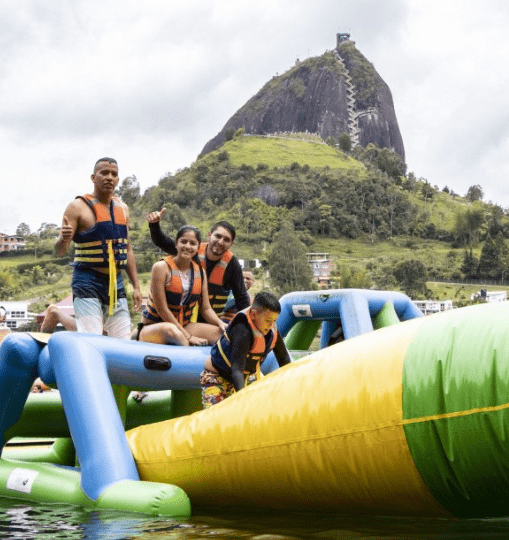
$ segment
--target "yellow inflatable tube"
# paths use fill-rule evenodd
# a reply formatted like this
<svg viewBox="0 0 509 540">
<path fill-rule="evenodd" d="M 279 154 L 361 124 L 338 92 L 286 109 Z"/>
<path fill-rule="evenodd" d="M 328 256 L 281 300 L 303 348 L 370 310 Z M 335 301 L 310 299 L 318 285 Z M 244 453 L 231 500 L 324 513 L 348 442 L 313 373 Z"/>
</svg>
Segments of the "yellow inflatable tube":
<svg viewBox="0 0 509 540">
<path fill-rule="evenodd" d="M 451 516 L 429 492 L 415 466 L 405 438 L 402 405 L 402 379 L 405 354 L 416 332 L 424 322 L 423 317 L 351 339 L 322 350 L 276 371 L 212 408 L 191 415 L 133 429 L 127 435 L 141 479 L 178 485 L 187 493 L 193 504 L 245 506 L 345 512 L 446 516 Z"/>
</svg>

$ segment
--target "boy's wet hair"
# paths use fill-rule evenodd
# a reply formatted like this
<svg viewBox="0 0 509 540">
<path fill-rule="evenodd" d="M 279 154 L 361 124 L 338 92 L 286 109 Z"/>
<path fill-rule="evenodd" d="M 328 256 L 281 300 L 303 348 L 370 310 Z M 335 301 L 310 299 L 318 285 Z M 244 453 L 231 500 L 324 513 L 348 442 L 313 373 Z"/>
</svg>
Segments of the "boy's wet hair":
<svg viewBox="0 0 509 540">
<path fill-rule="evenodd" d="M 257 310 L 267 310 L 278 313 L 281 313 L 281 306 L 279 301 L 277 297 L 273 294 L 267 291 L 261 291 L 255 295 L 252 306 L 252 309 Z"/>
</svg>

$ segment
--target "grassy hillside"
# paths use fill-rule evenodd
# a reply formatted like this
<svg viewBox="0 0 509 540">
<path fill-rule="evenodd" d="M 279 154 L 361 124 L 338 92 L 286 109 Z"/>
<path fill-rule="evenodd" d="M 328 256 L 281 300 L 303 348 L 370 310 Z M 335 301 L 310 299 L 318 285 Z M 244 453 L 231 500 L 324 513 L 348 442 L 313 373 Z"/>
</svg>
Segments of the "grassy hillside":
<svg viewBox="0 0 509 540">
<path fill-rule="evenodd" d="M 200 162 L 207 162 L 209 158 L 215 159 L 218 153 L 226 151 L 229 156 L 230 163 L 238 167 L 245 165 L 257 168 L 261 163 L 271 168 L 289 167 L 294 163 L 298 163 L 301 167 L 306 165 L 312 168 L 324 168 L 348 170 L 354 171 L 362 176 L 365 171 L 365 166 L 361 163 L 327 144 L 321 139 L 315 135 L 309 134 L 282 134 L 278 136 L 248 136 L 238 137 L 225 143 L 220 149 L 201 159 Z"/>
<path fill-rule="evenodd" d="M 454 231 L 458 214 L 473 209 L 478 209 L 485 219 L 473 246 L 473 256 L 479 258 L 490 218 L 497 213 L 494 206 L 479 201 L 472 203 L 464 198 L 435 189 L 425 181 L 396 174 L 390 150 L 358 147 L 349 156 L 311 134 L 284 134 L 269 137 L 249 136 L 238 133 L 219 149 L 199 159 L 189 167 L 164 178 L 141 196 L 135 190 L 130 201 L 120 193 L 131 209 L 131 238 L 137 259 L 143 294 L 148 292 L 151 265 L 161 254 L 151 242 L 145 215 L 166 205 L 167 211 L 162 224 L 163 231 L 172 236 L 183 223 L 193 223 L 206 233 L 212 223 L 220 219 L 230 220 L 238 228 L 234 251 L 239 258 L 267 260 L 270 255 L 273 240 L 284 220 L 289 221 L 309 252 L 324 252 L 329 254 L 337 271 L 343 266 L 357 267 L 371 277 L 375 286 L 380 275 L 389 272 L 402 260 L 415 259 L 423 262 L 430 278 L 459 276 L 465 252 L 464 244 L 458 241 L 454 248 Z M 0 297 L 17 299 L 43 296 L 48 303 L 69 290 L 70 268 L 56 267 L 49 254 L 41 258 L 28 256 L 0 259 L 0 265 L 18 279 L 17 287 L 6 285 Z M 462 285 L 431 285 L 431 280 L 427 286 L 434 298 L 466 299 L 481 287 Z M 498 218 L 503 222 L 505 239 L 509 237 L 508 217 L 501 212 Z"/>
<path fill-rule="evenodd" d="M 26 263 L 31 264 L 39 264 L 44 261 L 50 260 L 53 258 L 47 255 L 42 257 L 37 257 L 33 254 L 26 254 L 20 255 L 13 257 L 0 257 L 0 267 L 5 268 L 15 268 L 22 264 Z"/>
<path fill-rule="evenodd" d="M 490 210 L 490 205 L 479 201 L 473 203 L 462 197 L 441 191 L 436 191 L 431 199 L 425 199 L 419 191 L 409 193 L 409 199 L 414 204 L 423 212 L 427 214 L 430 222 L 434 223 L 439 229 L 453 230 L 458 213 L 463 212 L 467 209 L 473 207 L 483 207 L 488 214 Z"/>
</svg>

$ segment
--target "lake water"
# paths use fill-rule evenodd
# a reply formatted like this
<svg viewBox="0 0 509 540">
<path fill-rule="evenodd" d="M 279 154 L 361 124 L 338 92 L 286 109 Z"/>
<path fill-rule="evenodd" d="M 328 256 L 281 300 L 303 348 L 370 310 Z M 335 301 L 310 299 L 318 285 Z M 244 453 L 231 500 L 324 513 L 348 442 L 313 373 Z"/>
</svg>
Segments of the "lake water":
<svg viewBox="0 0 509 540">
<path fill-rule="evenodd" d="M 274 513 L 237 511 L 228 515 L 227 510 L 195 509 L 195 513 L 189 520 L 183 521 L 106 511 L 87 511 L 66 505 L 28 504 L 0 498 L 0 539 L 42 540 L 77 539 L 118 540 L 136 539 L 143 540 L 239 539 L 260 540 L 321 539 L 368 539 L 372 540 L 419 539 L 439 540 L 452 539 L 509 539 L 509 518 L 464 520 L 358 516 L 353 517 L 312 514 L 299 514 L 278 511 Z"/>
</svg>

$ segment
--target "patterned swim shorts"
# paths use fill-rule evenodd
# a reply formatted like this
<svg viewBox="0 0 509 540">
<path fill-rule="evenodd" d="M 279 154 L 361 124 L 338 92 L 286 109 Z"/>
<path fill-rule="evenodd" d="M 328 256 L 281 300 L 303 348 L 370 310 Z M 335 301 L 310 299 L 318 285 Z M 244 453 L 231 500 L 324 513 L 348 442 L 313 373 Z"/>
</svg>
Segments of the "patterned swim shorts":
<svg viewBox="0 0 509 540">
<path fill-rule="evenodd" d="M 220 376 L 219 374 L 206 369 L 200 374 L 200 379 L 202 394 L 202 403 L 204 410 L 222 401 L 232 395 L 235 391 L 233 383 Z M 250 384 L 256 380 L 256 375 L 254 374 L 248 377 L 246 384 Z"/>
<path fill-rule="evenodd" d="M 204 409 L 208 408 L 222 401 L 233 394 L 235 390 L 234 389 L 233 383 L 225 379 L 218 374 L 206 369 L 200 374 L 200 380 L 202 392 L 202 404 Z"/>
</svg>

